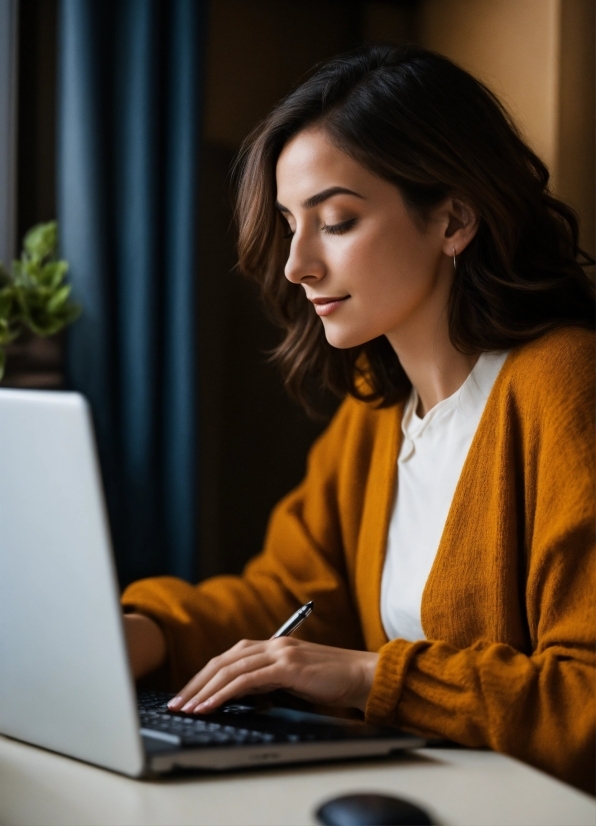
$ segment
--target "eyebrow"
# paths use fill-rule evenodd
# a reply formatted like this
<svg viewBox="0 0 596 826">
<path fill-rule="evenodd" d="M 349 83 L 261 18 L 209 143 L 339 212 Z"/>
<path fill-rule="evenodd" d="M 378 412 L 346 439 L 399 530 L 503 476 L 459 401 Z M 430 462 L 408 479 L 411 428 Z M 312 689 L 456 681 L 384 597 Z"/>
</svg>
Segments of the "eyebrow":
<svg viewBox="0 0 596 826">
<path fill-rule="evenodd" d="M 308 198 L 301 203 L 301 208 L 305 210 L 311 209 L 319 205 L 328 199 L 339 194 L 345 194 L 354 196 L 362 199 L 365 197 L 358 193 L 349 189 L 343 187 L 335 186 L 322 191 Z M 276 201 L 276 208 L 283 213 L 290 213 L 289 209 Z"/>
</svg>

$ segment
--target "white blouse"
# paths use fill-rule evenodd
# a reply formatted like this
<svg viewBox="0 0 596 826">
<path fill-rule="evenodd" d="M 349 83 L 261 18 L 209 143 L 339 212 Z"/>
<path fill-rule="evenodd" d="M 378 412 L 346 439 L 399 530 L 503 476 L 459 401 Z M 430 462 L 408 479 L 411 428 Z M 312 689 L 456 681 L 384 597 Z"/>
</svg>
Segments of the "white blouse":
<svg viewBox="0 0 596 826">
<path fill-rule="evenodd" d="M 421 599 L 440 541 L 448 513 L 463 466 L 491 390 L 508 353 L 483 353 L 464 383 L 455 393 L 435 406 L 422 419 L 416 414 L 419 398 L 414 388 L 405 407 L 402 423 L 403 438 L 398 459 L 396 499 L 389 528 L 381 591 L 381 614 L 384 627 L 389 639 L 401 638 L 412 641 L 426 638 L 421 624 Z"/>
</svg>

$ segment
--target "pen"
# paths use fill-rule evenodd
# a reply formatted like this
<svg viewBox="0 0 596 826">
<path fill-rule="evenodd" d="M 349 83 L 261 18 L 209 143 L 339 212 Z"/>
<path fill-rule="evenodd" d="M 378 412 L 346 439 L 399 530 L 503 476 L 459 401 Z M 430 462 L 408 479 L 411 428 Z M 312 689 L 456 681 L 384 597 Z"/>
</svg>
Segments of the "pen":
<svg viewBox="0 0 596 826">
<path fill-rule="evenodd" d="M 313 611 L 314 604 L 313 601 L 309 601 L 295 612 L 272 636 L 271 639 L 291 635 Z"/>
</svg>

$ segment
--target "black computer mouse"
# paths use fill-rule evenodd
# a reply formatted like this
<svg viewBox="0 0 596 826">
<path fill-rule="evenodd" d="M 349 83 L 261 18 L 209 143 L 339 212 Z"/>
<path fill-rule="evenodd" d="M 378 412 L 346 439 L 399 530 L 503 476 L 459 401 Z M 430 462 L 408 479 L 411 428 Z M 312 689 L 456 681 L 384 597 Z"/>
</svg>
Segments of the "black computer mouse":
<svg viewBox="0 0 596 826">
<path fill-rule="evenodd" d="M 371 793 L 361 793 L 342 796 L 328 801 L 317 810 L 316 816 L 320 823 L 330 826 L 397 826 L 401 823 L 405 826 L 414 826 L 432 824 L 430 817 L 424 810 L 415 805 L 397 797 Z"/>
</svg>

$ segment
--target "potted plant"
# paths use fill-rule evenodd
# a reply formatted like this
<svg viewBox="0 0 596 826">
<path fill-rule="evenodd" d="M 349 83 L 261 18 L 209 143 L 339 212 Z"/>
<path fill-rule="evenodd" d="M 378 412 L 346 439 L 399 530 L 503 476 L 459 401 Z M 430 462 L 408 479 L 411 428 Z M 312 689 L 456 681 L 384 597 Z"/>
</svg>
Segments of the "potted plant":
<svg viewBox="0 0 596 826">
<path fill-rule="evenodd" d="M 35 225 L 25 236 L 20 260 L 13 261 L 10 272 L 0 262 L 0 381 L 4 375 L 7 355 L 7 347 L 23 333 L 28 330 L 35 335 L 45 337 L 54 335 L 80 316 L 81 308 L 70 300 L 71 286 L 64 283 L 69 263 L 57 258 L 58 235 L 56 221 Z"/>
</svg>

